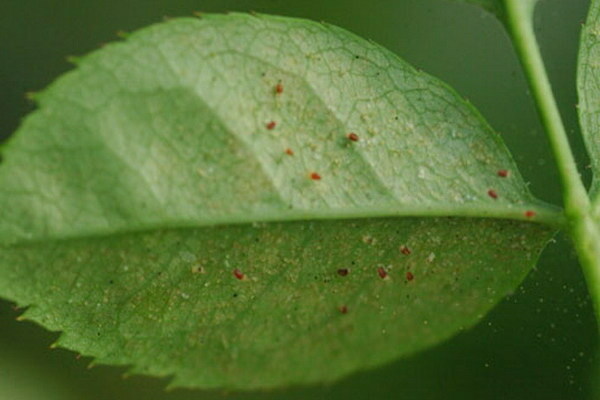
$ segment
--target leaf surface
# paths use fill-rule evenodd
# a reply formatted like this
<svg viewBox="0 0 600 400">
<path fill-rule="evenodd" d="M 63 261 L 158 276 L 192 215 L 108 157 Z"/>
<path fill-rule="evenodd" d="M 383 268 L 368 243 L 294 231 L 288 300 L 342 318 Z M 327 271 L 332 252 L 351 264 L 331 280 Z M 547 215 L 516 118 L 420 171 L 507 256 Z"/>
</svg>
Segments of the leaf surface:
<svg viewBox="0 0 600 400">
<path fill-rule="evenodd" d="M 557 212 L 533 199 L 502 142 L 476 111 L 444 84 L 416 70 L 382 48 L 333 26 L 286 18 L 235 14 L 175 20 L 141 30 L 123 43 L 112 44 L 84 58 L 78 67 L 36 97 L 40 106 L 4 147 L 0 174 L 0 295 L 29 308 L 24 316 L 63 333 L 58 344 L 96 358 L 101 363 L 131 365 L 134 372 L 173 377 L 173 385 L 191 387 L 257 388 L 335 380 L 358 369 L 374 367 L 432 345 L 470 326 L 521 282 L 552 232 L 538 222 L 556 223 Z"/>
</svg>

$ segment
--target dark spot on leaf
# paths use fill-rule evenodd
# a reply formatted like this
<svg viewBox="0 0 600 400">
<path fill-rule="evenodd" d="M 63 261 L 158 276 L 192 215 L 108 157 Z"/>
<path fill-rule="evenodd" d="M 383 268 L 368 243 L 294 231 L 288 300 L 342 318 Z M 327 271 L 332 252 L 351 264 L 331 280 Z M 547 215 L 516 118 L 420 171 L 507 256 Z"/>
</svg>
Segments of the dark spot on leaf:
<svg viewBox="0 0 600 400">
<path fill-rule="evenodd" d="M 275 93 L 278 94 L 282 94 L 284 90 L 283 84 L 282 83 L 278 83 L 275 87 Z"/>
<path fill-rule="evenodd" d="M 266 128 L 269 130 L 271 130 L 275 129 L 275 128 L 277 124 L 275 121 L 271 121 L 266 124 Z"/>
<path fill-rule="evenodd" d="M 387 278 L 388 276 L 388 274 L 384 267 L 378 267 L 377 271 L 380 278 L 383 279 Z"/>
<path fill-rule="evenodd" d="M 341 269 L 338 269 L 337 271 L 338 275 L 343 276 L 347 276 L 349 272 L 349 270 L 345 268 Z"/>
<path fill-rule="evenodd" d="M 494 198 L 492 199 L 497 199 L 498 197 L 498 195 L 496 191 L 492 189 L 489 189 L 487 193 L 488 193 L 489 197 Z"/>
<path fill-rule="evenodd" d="M 407 281 L 412 281 L 414 278 L 414 276 L 412 272 L 411 271 L 407 271 L 406 273 L 406 277 Z"/>
<path fill-rule="evenodd" d="M 339 307 L 339 309 L 340 313 L 345 314 L 347 314 L 348 310 L 348 307 L 345 305 L 343 305 Z"/>
<path fill-rule="evenodd" d="M 400 252 L 405 255 L 410 255 L 412 252 L 410 248 L 404 245 L 400 246 Z"/>
<path fill-rule="evenodd" d="M 320 180 L 322 179 L 321 175 L 315 172 L 313 172 L 310 174 L 310 178 L 313 180 Z"/>
<path fill-rule="evenodd" d="M 285 151 L 286 154 L 290 156 L 293 156 L 294 154 L 293 150 L 289 148 L 288 147 Z"/>
<path fill-rule="evenodd" d="M 507 170 L 499 170 L 498 172 L 497 170 L 497 175 L 500 177 L 504 178 L 508 177 L 509 173 L 509 171 Z"/>
</svg>

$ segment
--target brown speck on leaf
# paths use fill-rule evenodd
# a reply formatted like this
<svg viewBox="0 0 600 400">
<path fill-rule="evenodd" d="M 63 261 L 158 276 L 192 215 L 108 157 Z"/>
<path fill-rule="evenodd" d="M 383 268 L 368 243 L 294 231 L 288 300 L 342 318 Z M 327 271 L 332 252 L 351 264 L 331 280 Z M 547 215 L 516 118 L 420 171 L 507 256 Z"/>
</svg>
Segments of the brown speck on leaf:
<svg viewBox="0 0 600 400">
<path fill-rule="evenodd" d="M 337 270 L 338 275 L 343 276 L 343 277 L 348 275 L 349 271 L 348 269 L 344 268 L 340 269 Z"/>
<path fill-rule="evenodd" d="M 343 305 L 338 308 L 340 313 L 345 314 L 349 313 L 348 312 L 348 307 L 345 305 Z"/>
<path fill-rule="evenodd" d="M 487 195 L 493 199 L 497 199 L 498 197 L 498 195 L 496 191 L 492 189 L 489 189 L 487 193 L 489 194 Z"/>
<path fill-rule="evenodd" d="M 412 252 L 410 248 L 404 245 L 400 246 L 400 252 L 405 255 L 410 255 Z"/>
<path fill-rule="evenodd" d="M 282 94 L 284 90 L 283 84 L 280 81 L 275 87 L 275 93 L 278 94 Z"/>
<path fill-rule="evenodd" d="M 412 272 L 411 271 L 407 271 L 406 273 L 406 277 L 407 281 L 412 281 L 414 278 L 414 276 Z"/>
<path fill-rule="evenodd" d="M 322 179 L 321 175 L 315 172 L 313 172 L 310 174 L 310 178 L 313 180 L 320 180 Z"/>
<path fill-rule="evenodd" d="M 285 150 L 285 154 L 290 155 L 288 156 L 292 156 L 294 155 L 294 151 L 292 149 L 288 148 Z"/>
<path fill-rule="evenodd" d="M 275 121 L 271 121 L 266 124 L 266 128 L 269 130 L 271 130 L 275 129 L 275 128 L 277 124 Z"/>
<path fill-rule="evenodd" d="M 361 237 L 363 238 L 362 239 L 363 243 L 371 245 L 373 245 L 377 243 L 377 240 L 371 236 L 369 235 L 365 235 Z"/>
<path fill-rule="evenodd" d="M 388 276 L 388 274 L 384 267 L 378 267 L 377 271 L 380 278 L 382 279 L 386 279 Z"/>
<path fill-rule="evenodd" d="M 496 172 L 499 177 L 505 178 L 509 176 L 509 171 L 507 170 L 500 170 Z"/>
</svg>

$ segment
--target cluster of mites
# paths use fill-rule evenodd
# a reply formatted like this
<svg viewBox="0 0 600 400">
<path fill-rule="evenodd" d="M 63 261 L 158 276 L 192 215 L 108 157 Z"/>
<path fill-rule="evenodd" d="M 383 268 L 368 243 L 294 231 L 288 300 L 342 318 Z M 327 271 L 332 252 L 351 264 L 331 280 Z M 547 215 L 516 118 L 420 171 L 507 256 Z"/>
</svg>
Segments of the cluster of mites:
<svg viewBox="0 0 600 400">
<path fill-rule="evenodd" d="M 356 133 L 352 132 L 347 134 L 347 139 L 352 142 L 359 142 L 359 137 Z M 497 171 L 497 175 L 502 178 L 507 178 L 510 174 L 508 170 L 503 169 Z M 497 191 L 493 189 L 489 189 L 487 193 L 490 198 L 494 199 L 498 199 L 499 196 Z M 274 91 L 278 95 L 282 94 L 284 90 L 283 83 L 278 83 L 275 87 Z M 318 172 L 313 172 L 309 175 L 311 180 L 321 180 L 322 176 Z M 266 128 L 269 130 L 272 130 L 276 128 L 277 124 L 275 121 L 271 121 L 266 124 Z M 536 215 L 535 211 L 528 210 L 523 213 L 526 218 L 532 218 Z M 287 148 L 284 152 L 289 156 L 293 156 L 294 152 L 291 148 Z"/>
<path fill-rule="evenodd" d="M 379 278 L 384 279 L 389 279 L 387 270 L 383 266 L 379 266 L 376 271 Z M 236 279 L 241 280 L 245 280 L 246 278 L 245 274 L 238 269 L 233 269 L 233 275 Z M 350 271 L 348 268 L 341 268 L 337 270 L 337 274 L 342 277 L 345 277 L 349 275 Z M 399 248 L 401 253 L 407 256 L 411 254 L 412 252 L 410 248 L 404 245 Z M 411 271 L 407 271 L 405 275 L 406 281 L 410 282 L 414 280 L 415 276 Z M 348 312 L 348 308 L 345 304 L 337 308 L 342 314 L 346 314 Z"/>
</svg>

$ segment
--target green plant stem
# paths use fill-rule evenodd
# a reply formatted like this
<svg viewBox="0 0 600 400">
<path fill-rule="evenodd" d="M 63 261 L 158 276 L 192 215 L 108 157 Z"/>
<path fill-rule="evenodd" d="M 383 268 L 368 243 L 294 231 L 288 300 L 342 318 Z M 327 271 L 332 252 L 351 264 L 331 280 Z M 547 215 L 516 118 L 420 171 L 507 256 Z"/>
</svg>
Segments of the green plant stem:
<svg viewBox="0 0 600 400">
<path fill-rule="evenodd" d="M 599 327 L 600 329 L 600 229 L 594 220 L 589 198 L 578 171 L 577 166 L 546 71 L 533 28 L 533 12 L 537 0 L 505 0 L 507 24 L 521 61 L 557 164 L 563 192 L 563 198 L 569 233 L 575 245 L 594 306 Z"/>
</svg>

